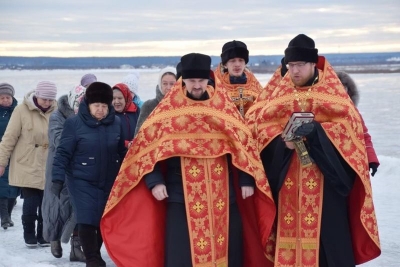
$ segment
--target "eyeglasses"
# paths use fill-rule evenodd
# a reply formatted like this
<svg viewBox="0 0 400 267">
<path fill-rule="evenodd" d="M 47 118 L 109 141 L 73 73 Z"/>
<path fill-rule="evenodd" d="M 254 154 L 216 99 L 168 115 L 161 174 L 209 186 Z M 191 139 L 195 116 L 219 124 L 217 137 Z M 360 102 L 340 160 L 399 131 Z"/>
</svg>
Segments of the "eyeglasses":
<svg viewBox="0 0 400 267">
<path fill-rule="evenodd" d="M 286 66 L 288 69 L 293 68 L 295 67 L 300 68 L 304 67 L 307 63 L 310 63 L 308 62 L 301 62 L 297 63 L 290 63 L 286 64 Z"/>
</svg>

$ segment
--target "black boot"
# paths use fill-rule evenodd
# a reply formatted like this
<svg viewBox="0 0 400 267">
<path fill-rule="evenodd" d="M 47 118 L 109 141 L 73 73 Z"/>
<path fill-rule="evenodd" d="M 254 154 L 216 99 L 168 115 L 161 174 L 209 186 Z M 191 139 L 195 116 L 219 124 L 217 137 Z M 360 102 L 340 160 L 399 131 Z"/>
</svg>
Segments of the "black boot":
<svg viewBox="0 0 400 267">
<path fill-rule="evenodd" d="M 10 217 L 8 211 L 8 199 L 6 198 L 1 198 L 0 201 L 0 208 L 1 226 L 2 228 L 6 229 L 11 226 L 10 223 Z"/>
<path fill-rule="evenodd" d="M 86 262 L 86 259 L 84 254 L 82 250 L 81 244 L 79 236 L 71 236 L 71 240 L 70 241 L 71 245 L 70 260 L 72 262 L 77 261 L 82 262 Z"/>
<path fill-rule="evenodd" d="M 56 240 L 58 241 L 52 241 L 50 242 L 51 250 L 52 255 L 56 258 L 61 258 L 62 256 L 62 248 L 60 240 Z"/>
<path fill-rule="evenodd" d="M 42 216 L 39 216 L 37 226 L 37 241 L 39 246 L 44 247 L 48 247 L 50 246 L 50 242 L 46 241 L 43 237 L 43 221 L 41 217 Z"/>
<path fill-rule="evenodd" d="M 106 267 L 106 262 L 102 259 L 101 254 L 101 249 L 103 242 L 102 236 L 99 228 L 98 227 L 97 233 L 97 237 L 98 251 L 99 265 L 99 267 Z"/>
<path fill-rule="evenodd" d="M 37 247 L 37 239 L 35 233 L 35 222 L 37 218 L 37 216 L 33 215 L 22 215 L 22 221 L 24 232 L 24 238 L 26 246 L 30 248 L 34 248 Z"/>
<path fill-rule="evenodd" d="M 14 223 L 11 218 L 12 211 L 15 205 L 16 205 L 16 200 L 17 202 L 16 198 L 9 198 L 8 201 L 8 211 L 10 218 L 10 227 L 13 227 L 14 225 Z"/>
<path fill-rule="evenodd" d="M 79 236 L 83 251 L 86 258 L 86 267 L 99 267 L 98 246 L 97 235 L 95 226 L 85 225 L 79 228 Z"/>
</svg>

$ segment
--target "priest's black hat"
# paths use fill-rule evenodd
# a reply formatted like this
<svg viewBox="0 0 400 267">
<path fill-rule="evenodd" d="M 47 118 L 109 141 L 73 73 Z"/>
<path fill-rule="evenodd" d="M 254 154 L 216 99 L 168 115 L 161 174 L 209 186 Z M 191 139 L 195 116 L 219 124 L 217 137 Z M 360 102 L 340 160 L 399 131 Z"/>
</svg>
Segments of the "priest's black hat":
<svg viewBox="0 0 400 267">
<path fill-rule="evenodd" d="M 244 59 L 246 64 L 248 63 L 249 59 L 249 52 L 247 48 L 246 44 L 240 41 L 233 40 L 224 44 L 222 48 L 221 59 L 223 65 L 225 65 L 229 59 L 238 58 L 242 58 Z"/>
<path fill-rule="evenodd" d="M 198 53 L 191 53 L 185 55 L 181 57 L 182 77 L 183 79 L 194 78 L 199 78 L 208 79 L 210 75 L 211 65 L 211 58 L 210 56 Z"/>
<path fill-rule="evenodd" d="M 292 62 L 301 61 L 317 63 L 318 61 L 318 49 L 315 48 L 315 44 L 314 40 L 304 34 L 299 34 L 289 42 L 288 46 L 285 50 L 285 63 Z"/>
</svg>

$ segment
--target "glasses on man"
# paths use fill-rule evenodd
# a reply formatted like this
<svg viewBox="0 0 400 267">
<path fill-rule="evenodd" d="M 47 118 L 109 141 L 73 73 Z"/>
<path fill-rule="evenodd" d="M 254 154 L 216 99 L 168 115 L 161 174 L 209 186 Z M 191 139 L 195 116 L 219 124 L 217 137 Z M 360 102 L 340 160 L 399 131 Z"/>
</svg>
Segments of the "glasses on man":
<svg viewBox="0 0 400 267">
<path fill-rule="evenodd" d="M 294 67 L 301 68 L 303 67 L 308 63 L 310 62 L 299 62 L 297 63 L 290 63 L 286 64 L 286 66 L 289 70 L 291 68 L 293 69 Z"/>
</svg>

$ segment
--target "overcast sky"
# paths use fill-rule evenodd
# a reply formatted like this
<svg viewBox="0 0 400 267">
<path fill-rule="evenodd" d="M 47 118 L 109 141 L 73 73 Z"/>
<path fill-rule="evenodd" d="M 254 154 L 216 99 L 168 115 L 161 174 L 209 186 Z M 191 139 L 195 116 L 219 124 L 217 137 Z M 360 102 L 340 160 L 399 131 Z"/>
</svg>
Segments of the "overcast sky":
<svg viewBox="0 0 400 267">
<path fill-rule="evenodd" d="M 234 39 L 244 41 L 247 45 L 251 55 L 281 55 L 291 39 L 301 32 L 313 38 L 320 53 L 377 52 L 400 52 L 400 0 L 354 0 L 350 1 L 300 0 L 273 1 L 265 0 L 223 1 L 219 0 L 167 0 L 9 0 L 0 0 L 0 56 L 55 56 L 59 57 L 86 56 L 151 56 L 155 55 L 168 56 L 197 52 L 213 55 L 220 55 L 223 44 Z"/>
</svg>

